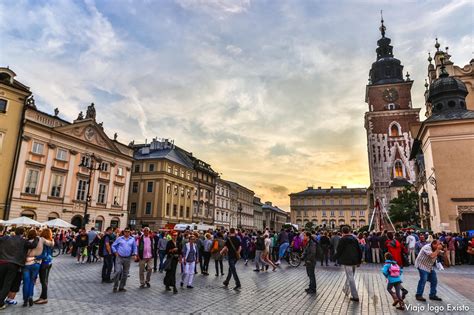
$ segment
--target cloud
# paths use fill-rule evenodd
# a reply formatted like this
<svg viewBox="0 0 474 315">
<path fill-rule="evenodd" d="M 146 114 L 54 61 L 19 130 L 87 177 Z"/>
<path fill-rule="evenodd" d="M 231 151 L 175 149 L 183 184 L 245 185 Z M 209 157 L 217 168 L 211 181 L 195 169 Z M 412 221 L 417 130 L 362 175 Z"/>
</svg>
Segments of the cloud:
<svg viewBox="0 0 474 315">
<path fill-rule="evenodd" d="M 43 2 L 23 0 L 0 4 L 0 42 L 5 43 L 0 51 L 0 62 L 11 67 L 18 75 L 17 79 L 32 87 L 40 109 L 51 112 L 59 106 L 61 117 L 71 120 L 91 102 L 95 102 L 99 121 L 103 121 L 108 135 L 118 131 L 120 141 L 125 143 L 160 137 L 175 139 L 176 144 L 208 162 L 226 177 L 255 190 L 257 194 L 284 208 L 289 206 L 288 192 L 300 191 L 309 186 L 369 186 L 364 118 L 367 108 L 364 99 L 369 68 L 375 59 L 376 42 L 379 37 L 379 6 L 365 2 L 343 5 L 331 2 L 294 1 L 288 2 L 199 0 L 106 2 L 89 0 L 82 2 Z M 471 58 L 472 27 L 469 1 L 436 1 L 432 2 L 388 3 L 384 15 L 395 53 L 415 81 L 412 91 L 413 104 L 420 108 L 424 105 L 423 84 L 427 71 L 426 52 L 433 49 L 434 37 L 438 36 L 443 46 L 449 46 L 453 62 L 465 65 Z"/>
</svg>

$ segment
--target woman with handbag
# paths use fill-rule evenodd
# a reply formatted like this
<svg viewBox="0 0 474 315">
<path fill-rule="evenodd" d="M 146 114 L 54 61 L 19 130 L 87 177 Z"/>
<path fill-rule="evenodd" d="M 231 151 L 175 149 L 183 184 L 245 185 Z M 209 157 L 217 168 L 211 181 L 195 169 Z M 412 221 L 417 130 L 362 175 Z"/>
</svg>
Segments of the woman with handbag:
<svg viewBox="0 0 474 315">
<path fill-rule="evenodd" d="M 164 284 L 167 291 L 171 291 L 172 286 L 174 294 L 178 293 L 176 286 L 176 270 L 179 259 L 179 250 L 177 246 L 177 239 L 178 233 L 174 231 L 171 235 L 171 240 L 167 242 L 166 250 L 167 256 L 166 260 L 164 264 L 164 269 L 166 272 L 164 280 Z"/>
<path fill-rule="evenodd" d="M 224 240 L 221 232 L 218 232 L 215 239 L 214 239 L 211 251 L 212 258 L 214 259 L 215 263 L 215 268 L 216 272 L 215 277 L 219 276 L 219 266 L 220 268 L 220 273 L 222 277 L 224 275 L 223 262 L 223 255 L 220 254 L 221 250 L 224 248 L 225 242 Z"/>
</svg>

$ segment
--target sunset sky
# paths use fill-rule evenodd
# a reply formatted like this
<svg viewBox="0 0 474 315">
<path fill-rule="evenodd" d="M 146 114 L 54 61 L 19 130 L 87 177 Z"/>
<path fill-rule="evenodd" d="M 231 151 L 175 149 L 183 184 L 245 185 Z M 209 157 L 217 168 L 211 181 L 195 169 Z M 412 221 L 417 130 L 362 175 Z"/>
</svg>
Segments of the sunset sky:
<svg viewBox="0 0 474 315">
<path fill-rule="evenodd" d="M 125 143 L 150 141 L 153 137 L 174 139 L 176 144 L 208 163 L 226 179 L 234 181 L 254 190 L 257 195 L 285 209 L 289 208 L 289 193 L 304 190 L 308 186 L 332 186 L 367 187 L 369 183 L 364 116 L 367 106 L 364 99 L 369 70 L 375 59 L 376 42 L 379 38 L 380 10 L 383 9 L 387 34 L 392 40 L 394 52 L 414 80 L 412 94 L 414 107 L 424 106 L 423 86 L 427 71 L 427 53 L 434 50 L 434 40 L 437 36 L 442 47 L 448 46 L 454 64 L 465 65 L 473 57 L 473 1 L 301 1 L 259 0 L 225 1 L 221 0 L 105 1 L 12 1 L 0 1 L 0 66 L 8 66 L 17 73 L 17 80 L 31 87 L 39 109 L 51 113 L 58 106 L 62 118 L 72 120 L 93 101 L 96 105 L 98 122 L 102 121 L 109 137 L 118 132 L 118 140 Z"/>
</svg>

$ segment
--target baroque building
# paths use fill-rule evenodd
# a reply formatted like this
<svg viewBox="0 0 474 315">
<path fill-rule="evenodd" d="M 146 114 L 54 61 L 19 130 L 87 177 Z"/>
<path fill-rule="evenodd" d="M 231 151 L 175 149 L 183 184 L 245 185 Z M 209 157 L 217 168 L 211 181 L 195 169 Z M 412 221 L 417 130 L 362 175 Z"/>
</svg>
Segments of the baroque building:
<svg viewBox="0 0 474 315">
<path fill-rule="evenodd" d="M 440 45 L 436 39 L 434 58 L 428 56 L 428 80 L 425 93 L 427 120 L 412 126 L 412 132 L 416 137 L 412 150 L 411 159 L 415 161 L 417 178 L 415 186 L 421 198 L 419 203 L 422 226 L 437 232 L 445 231 L 460 232 L 471 230 L 474 226 L 474 168 L 471 167 L 474 155 L 474 60 L 462 68 L 455 65 L 450 59 L 447 46 L 445 51 L 440 50 Z"/>
<path fill-rule="evenodd" d="M 237 183 L 229 181 L 226 181 L 229 185 L 231 189 L 230 191 L 231 199 L 231 209 L 233 216 L 231 223 L 231 227 L 237 228 L 250 229 L 254 229 L 254 207 L 253 203 L 254 193 L 253 191 Z"/>
<path fill-rule="evenodd" d="M 13 188 L 13 182 L 21 141 L 21 129 L 25 105 L 29 102 L 33 101 L 29 88 L 15 79 L 16 75 L 11 69 L 1 67 L 0 70 L 0 178 L 2 178 L 2 183 L 0 186 L 0 219 L 7 219 L 9 215 L 11 200 L 11 195 Z"/>
<path fill-rule="evenodd" d="M 60 118 L 58 108 L 52 116 L 39 110 L 32 102 L 26 109 L 23 124 L 23 132 L 17 170 L 15 174 L 12 203 L 9 218 L 27 216 L 41 222 L 56 218 L 60 218 L 80 227 L 84 224 L 86 203 L 89 219 L 86 228 L 94 226 L 100 231 L 109 225 L 124 228 L 127 224 L 127 204 L 130 170 L 133 160 L 133 151 L 127 146 L 117 141 L 116 134 L 112 140 L 105 133 L 101 123 L 96 123 L 96 111 L 93 103 L 88 107 L 85 117 L 82 112 L 72 123 Z"/>
<path fill-rule="evenodd" d="M 390 38 L 385 36 L 386 28 L 383 19 L 380 29 L 382 37 L 377 41 L 378 46 L 376 50 L 377 60 L 373 63 L 369 73 L 369 82 L 366 88 L 365 100 L 370 110 L 365 113 L 365 126 L 367 134 L 367 143 L 370 177 L 371 204 L 379 204 L 382 209 L 389 210 L 390 200 L 398 196 L 398 192 L 405 186 L 411 184 L 415 181 L 414 162 L 409 160 L 413 140 L 409 125 L 419 121 L 419 108 L 413 108 L 411 97 L 412 82 L 407 71 L 406 79 L 403 79 L 403 65 L 394 56 Z"/>
<path fill-rule="evenodd" d="M 263 225 L 263 207 L 262 209 L 263 204 L 260 198 L 255 196 L 253 201 L 254 209 L 254 225 L 255 229 L 259 230 L 263 230 L 264 226 Z"/>
<path fill-rule="evenodd" d="M 291 223 L 296 223 L 299 227 L 303 227 L 310 223 L 314 226 L 322 228 L 338 229 L 343 225 L 348 225 L 354 228 L 359 228 L 369 224 L 369 206 L 367 188 L 348 188 L 344 186 L 337 188 L 332 187 L 326 188 L 319 187 L 316 189 L 309 187 L 302 192 L 290 194 Z"/>
</svg>

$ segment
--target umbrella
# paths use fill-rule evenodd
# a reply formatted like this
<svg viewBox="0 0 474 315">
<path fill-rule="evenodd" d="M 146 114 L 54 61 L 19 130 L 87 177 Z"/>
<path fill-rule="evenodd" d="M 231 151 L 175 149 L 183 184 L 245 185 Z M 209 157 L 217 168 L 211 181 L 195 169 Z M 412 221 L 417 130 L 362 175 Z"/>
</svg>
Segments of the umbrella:
<svg viewBox="0 0 474 315">
<path fill-rule="evenodd" d="M 61 219 L 57 218 L 43 223 L 43 225 L 45 225 L 49 227 L 64 228 L 76 228 L 76 226 L 69 223 Z"/>
<path fill-rule="evenodd" d="M 1 220 L 0 218 L 0 225 L 3 225 L 4 220 Z"/>
<path fill-rule="evenodd" d="M 24 216 L 18 218 L 6 221 L 5 221 L 1 224 L 9 226 L 11 225 L 22 226 L 42 226 L 43 224 L 41 223 Z"/>
</svg>

